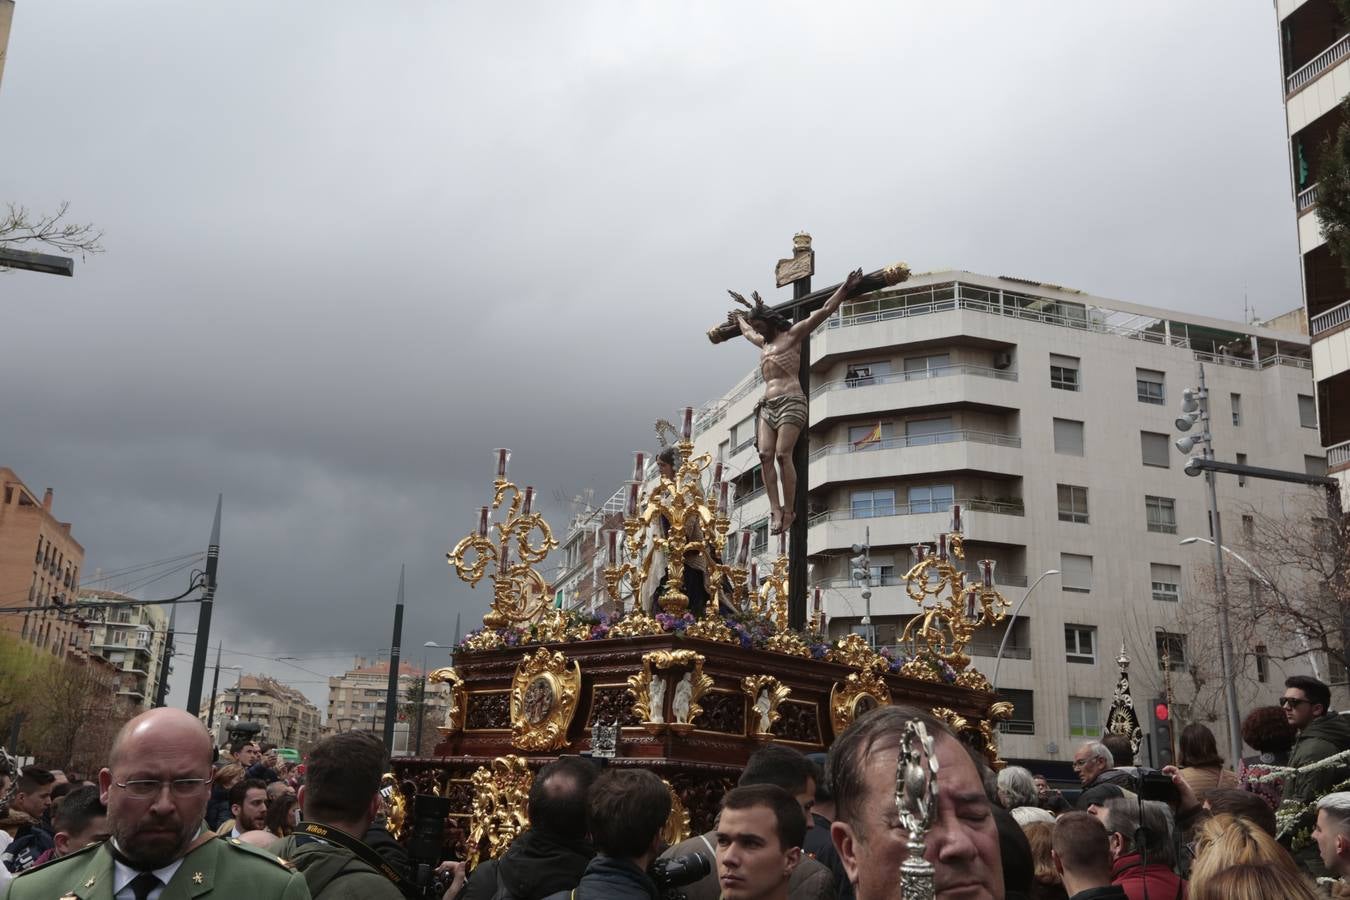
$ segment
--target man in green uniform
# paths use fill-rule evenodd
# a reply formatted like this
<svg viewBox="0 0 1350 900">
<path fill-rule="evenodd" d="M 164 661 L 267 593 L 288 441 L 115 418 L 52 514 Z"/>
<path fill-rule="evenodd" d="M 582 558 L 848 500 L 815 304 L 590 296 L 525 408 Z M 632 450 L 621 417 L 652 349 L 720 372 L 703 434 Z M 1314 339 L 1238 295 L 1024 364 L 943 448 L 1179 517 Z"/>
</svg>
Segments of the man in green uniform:
<svg viewBox="0 0 1350 900">
<path fill-rule="evenodd" d="M 124 726 L 114 743 L 108 766 L 99 773 L 99 786 L 107 808 L 110 839 L 27 872 L 12 881 L 3 897 L 9 900 L 184 900 L 206 895 L 254 900 L 307 900 L 310 896 L 302 876 L 270 853 L 202 830 L 202 821 L 210 792 L 211 740 L 202 724 L 184 711 L 160 707 L 136 717 Z"/>
</svg>

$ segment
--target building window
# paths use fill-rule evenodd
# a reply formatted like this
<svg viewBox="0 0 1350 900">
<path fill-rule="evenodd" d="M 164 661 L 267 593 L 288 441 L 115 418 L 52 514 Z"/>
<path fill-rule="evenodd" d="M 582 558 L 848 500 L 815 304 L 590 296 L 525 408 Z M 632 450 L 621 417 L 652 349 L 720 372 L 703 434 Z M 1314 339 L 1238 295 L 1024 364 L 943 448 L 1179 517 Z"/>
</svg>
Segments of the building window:
<svg viewBox="0 0 1350 900">
<path fill-rule="evenodd" d="M 908 488 L 908 507 L 910 513 L 920 513 L 941 512 L 949 510 L 954 501 L 954 485 L 927 485 L 925 486 L 912 486 Z"/>
<path fill-rule="evenodd" d="M 1055 418 L 1053 422 L 1054 434 L 1054 453 L 1079 456 L 1084 456 L 1084 425 L 1083 421 Z"/>
<path fill-rule="evenodd" d="M 1313 396 L 1299 394 L 1297 398 L 1298 402 L 1299 417 L 1301 426 L 1307 428 L 1318 428 L 1316 404 Z"/>
<path fill-rule="evenodd" d="M 767 551 L 768 547 L 769 529 L 768 520 L 764 519 L 750 526 L 752 537 L 751 553 L 755 555 L 760 555 Z"/>
<path fill-rule="evenodd" d="M 876 384 L 886 380 L 883 376 L 890 374 L 891 366 L 889 361 L 875 361 L 849 364 L 846 370 L 846 386 L 851 388 Z"/>
<path fill-rule="evenodd" d="M 1237 453 L 1235 456 L 1235 460 L 1238 465 L 1246 465 L 1248 457 L 1246 453 Z M 1246 487 L 1246 475 L 1239 473 L 1237 477 L 1237 482 L 1239 487 Z"/>
<path fill-rule="evenodd" d="M 1060 521 L 1084 524 L 1089 523 L 1088 506 L 1088 489 L 1084 487 L 1062 484 L 1058 484 L 1057 489 L 1058 517 Z"/>
<path fill-rule="evenodd" d="M 717 451 L 717 461 L 725 462 L 728 456 L 730 447 L 730 441 L 726 440 L 719 443 Z"/>
<path fill-rule="evenodd" d="M 1248 513 L 1241 516 L 1241 524 L 1243 536 L 1246 543 L 1250 545 L 1254 541 L 1255 535 L 1254 517 Z"/>
<path fill-rule="evenodd" d="M 1052 388 L 1071 391 L 1079 391 L 1079 358 L 1050 354 L 1050 382 Z"/>
<path fill-rule="evenodd" d="M 731 454 L 734 455 L 754 443 L 755 436 L 756 417 L 752 415 L 732 427 L 730 434 Z"/>
<path fill-rule="evenodd" d="M 1327 458 L 1325 456 L 1309 455 L 1304 455 L 1305 473 L 1312 476 L 1325 476 L 1328 472 Z"/>
<path fill-rule="evenodd" d="M 1263 683 L 1267 683 L 1269 679 L 1269 664 L 1267 648 L 1264 644 L 1255 646 L 1255 657 L 1258 682 Z"/>
<path fill-rule="evenodd" d="M 848 430 L 848 438 L 852 451 L 859 452 L 877 450 L 887 447 L 894 436 L 894 427 L 892 423 L 877 422 L 873 424 L 850 426 Z"/>
<path fill-rule="evenodd" d="M 1181 578 L 1181 570 L 1179 566 L 1165 564 L 1151 563 L 1150 570 L 1152 593 L 1152 599 L 1156 601 L 1179 602 L 1180 597 L 1179 586 Z"/>
<path fill-rule="evenodd" d="M 1165 377 L 1163 372 L 1152 370 L 1136 368 L 1137 397 L 1140 402 L 1163 406 L 1165 402 Z"/>
<path fill-rule="evenodd" d="M 867 518 L 889 516 L 895 515 L 895 490 L 873 490 L 871 491 L 856 491 L 851 494 L 851 518 Z"/>
<path fill-rule="evenodd" d="M 1242 422 L 1241 394 L 1237 393 L 1230 393 L 1231 416 L 1233 426 L 1237 427 L 1241 426 Z"/>
<path fill-rule="evenodd" d="M 869 582 L 872 587 L 897 584 L 894 564 L 874 564 L 869 569 L 870 577 Z M 861 580 L 852 577 L 852 566 L 850 566 L 850 587 L 862 587 Z"/>
<path fill-rule="evenodd" d="M 1163 632 L 1156 632 L 1155 641 L 1159 670 L 1163 670 L 1164 657 L 1167 656 L 1167 664 L 1171 671 L 1182 671 L 1187 665 L 1185 635 Z"/>
<path fill-rule="evenodd" d="M 1087 555 L 1061 553 L 1061 584 L 1063 590 L 1077 592 L 1089 592 L 1092 588 L 1092 557 Z"/>
<path fill-rule="evenodd" d="M 939 418 L 910 420 L 905 423 L 906 441 L 906 446 L 917 446 L 951 442 L 958 439 L 956 434 L 953 430 L 953 420 L 949 417 Z"/>
<path fill-rule="evenodd" d="M 1141 443 L 1142 461 L 1143 465 L 1170 468 L 1169 442 L 1167 434 L 1141 431 Z"/>
<path fill-rule="evenodd" d="M 1034 693 L 1029 690 L 1001 689 L 996 693 L 999 699 L 1012 704 L 1013 710 L 1010 718 L 1000 723 L 1000 731 L 1004 733 L 1034 735 Z"/>
<path fill-rule="evenodd" d="M 1092 626 L 1074 625 L 1065 625 L 1066 660 L 1070 662 L 1096 664 L 1095 646 L 1096 628 Z"/>
<path fill-rule="evenodd" d="M 1174 498 L 1169 498 L 1153 496 L 1146 496 L 1145 500 L 1146 506 L 1147 530 L 1153 532 L 1175 534 L 1177 529 Z"/>
<path fill-rule="evenodd" d="M 1071 737 L 1086 738 L 1093 738 L 1100 737 L 1102 733 L 1100 715 L 1100 699 L 1069 696 L 1069 711 L 1070 733 Z"/>
<path fill-rule="evenodd" d="M 950 367 L 950 358 L 948 354 L 936 354 L 928 356 L 909 358 L 905 359 L 903 363 L 905 380 L 922 379 L 946 374 L 946 370 Z"/>
</svg>

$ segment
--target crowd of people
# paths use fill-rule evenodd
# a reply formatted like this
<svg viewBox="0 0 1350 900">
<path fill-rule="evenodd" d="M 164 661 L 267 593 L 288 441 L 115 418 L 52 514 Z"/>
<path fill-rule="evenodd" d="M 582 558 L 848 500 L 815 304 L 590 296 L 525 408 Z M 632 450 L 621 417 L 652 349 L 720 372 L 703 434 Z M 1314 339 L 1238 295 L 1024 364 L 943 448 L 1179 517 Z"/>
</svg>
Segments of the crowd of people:
<svg viewBox="0 0 1350 900">
<path fill-rule="evenodd" d="M 8 774 L 0 785 L 0 877 L 6 899 L 170 900 L 215 890 L 252 900 L 436 898 L 440 900 L 755 900 L 900 900 L 900 869 L 911 849 L 896 803 L 896 766 L 906 725 L 918 718 L 934 738 L 938 793 L 924 847 L 938 898 L 1191 900 L 1350 897 L 1350 723 L 1331 711 L 1328 688 L 1313 678 L 1289 678 L 1278 707 L 1253 710 L 1244 723 L 1244 740 L 1259 754 L 1227 766 L 1208 727 L 1192 723 L 1181 733 L 1178 763 L 1159 772 L 1137 764 L 1129 738 L 1113 734 L 1074 749 L 1078 791 L 1057 790 L 1042 776 L 1012 765 L 995 774 L 981 756 L 929 712 L 889 705 L 860 716 L 823 755 L 807 756 L 785 745 L 767 744 L 756 751 L 722 798 L 713 828 L 669 847 L 662 838 L 672 804 L 665 782 L 644 767 L 564 756 L 538 769 L 528 796 L 528 825 L 498 859 L 483 860 L 471 871 L 459 860 L 417 866 L 386 828 L 382 779 L 389 762 L 381 741 L 364 731 L 336 734 L 317 743 L 301 766 L 279 759 L 273 748 L 245 740 L 216 752 L 201 722 L 179 710 L 153 709 L 126 724 L 96 780 L 31 765 Z"/>
</svg>

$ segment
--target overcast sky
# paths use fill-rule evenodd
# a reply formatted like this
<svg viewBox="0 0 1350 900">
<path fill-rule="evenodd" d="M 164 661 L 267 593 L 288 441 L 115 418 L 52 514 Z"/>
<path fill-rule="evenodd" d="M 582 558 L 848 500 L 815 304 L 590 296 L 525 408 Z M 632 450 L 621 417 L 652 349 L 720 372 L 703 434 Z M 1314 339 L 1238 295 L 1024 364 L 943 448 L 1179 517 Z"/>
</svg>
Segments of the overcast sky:
<svg viewBox="0 0 1350 900">
<path fill-rule="evenodd" d="M 1058 2 L 459 4 L 444 0 L 235 2 L 18 0 L 0 98 L 0 199 L 48 211 L 62 201 L 105 230 L 107 253 L 78 262 L 74 279 L 18 272 L 0 276 L 0 458 L 35 490 L 56 489 L 56 511 L 86 548 L 85 576 L 203 549 L 217 492 L 224 492 L 222 554 L 213 635 L 225 643 L 225 661 L 293 682 L 324 709 L 324 675 L 387 647 L 400 562 L 408 565 L 406 652 L 419 664 L 424 640 L 451 643 L 456 613 L 476 625 L 489 596 L 459 584 L 443 557 L 488 495 L 492 447 L 514 448 L 513 476 L 539 486 L 556 529 L 568 515 L 553 493 L 611 492 L 631 468 L 631 449 L 653 445 L 652 421 L 721 394 L 755 362 L 744 343 L 711 347 L 702 334 L 726 312 L 725 289 L 772 291 L 772 266 L 803 227 L 815 235 L 818 285 L 903 258 L 917 271 L 952 268 L 1046 280 L 1129 301 L 1241 320 L 1245 295 L 1264 318 L 1300 305 L 1297 253 L 1284 135 L 1275 15 L 1269 3 L 1199 0 L 1113 4 Z M 169 701 L 186 701 L 192 637 L 182 641 Z M 145 598 L 179 593 L 183 573 L 144 588 Z M 178 627 L 192 633 L 196 612 L 185 607 Z"/>
</svg>

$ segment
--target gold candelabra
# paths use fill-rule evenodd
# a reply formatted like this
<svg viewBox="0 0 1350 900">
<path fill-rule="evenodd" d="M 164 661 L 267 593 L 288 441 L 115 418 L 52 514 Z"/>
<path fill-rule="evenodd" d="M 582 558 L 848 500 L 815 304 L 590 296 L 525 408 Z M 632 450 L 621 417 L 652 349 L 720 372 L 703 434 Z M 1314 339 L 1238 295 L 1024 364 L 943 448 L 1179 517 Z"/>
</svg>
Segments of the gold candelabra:
<svg viewBox="0 0 1350 900">
<path fill-rule="evenodd" d="M 497 463 L 492 504 L 477 509 L 475 530 L 460 540 L 447 557 L 459 577 L 475 588 L 486 574 L 493 581 L 493 602 L 483 620 L 484 626 L 490 629 L 533 622 L 541 628 L 541 638 L 548 639 L 554 631 L 560 639 L 565 624 L 561 611 L 552 608 L 547 582 L 535 568 L 558 545 L 548 524 L 534 508 L 535 490 L 529 485 L 522 491 L 506 477 L 510 454 L 508 448 L 494 451 Z M 539 540 L 531 542 L 537 532 Z"/>
<path fill-rule="evenodd" d="M 956 684 L 985 692 L 990 690 L 990 683 L 980 672 L 968 669 L 971 660 L 965 650 L 977 628 L 994 625 L 1005 617 L 1010 604 L 994 586 L 995 560 L 978 560 L 979 578 L 970 584 L 966 584 L 966 573 L 959 565 L 965 559 L 960 505 L 952 505 L 951 531 L 936 535 L 934 552 L 925 544 L 914 545 L 915 563 L 906 575 L 906 592 L 920 607 L 921 613 L 909 621 L 900 637 L 911 649 L 911 658 L 902 669 L 902 674 L 926 680 L 937 680 L 937 674 L 924 656 L 946 663 L 957 673 Z"/>
</svg>

